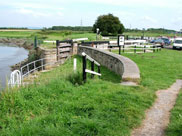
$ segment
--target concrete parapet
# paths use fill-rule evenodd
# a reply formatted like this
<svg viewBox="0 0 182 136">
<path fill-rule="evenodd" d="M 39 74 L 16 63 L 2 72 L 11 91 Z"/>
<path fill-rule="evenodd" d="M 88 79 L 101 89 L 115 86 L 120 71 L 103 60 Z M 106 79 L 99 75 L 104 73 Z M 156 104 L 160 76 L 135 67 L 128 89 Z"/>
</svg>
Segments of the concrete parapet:
<svg viewBox="0 0 182 136">
<path fill-rule="evenodd" d="M 138 83 L 140 79 L 140 72 L 138 66 L 133 61 L 126 57 L 122 56 L 106 51 L 105 51 L 98 49 L 90 47 L 83 46 L 79 46 L 78 49 L 78 53 L 80 56 L 82 52 L 84 52 L 100 63 L 102 65 L 106 67 L 110 70 L 121 76 L 122 80 L 127 82 L 129 81 L 133 82 Z"/>
</svg>

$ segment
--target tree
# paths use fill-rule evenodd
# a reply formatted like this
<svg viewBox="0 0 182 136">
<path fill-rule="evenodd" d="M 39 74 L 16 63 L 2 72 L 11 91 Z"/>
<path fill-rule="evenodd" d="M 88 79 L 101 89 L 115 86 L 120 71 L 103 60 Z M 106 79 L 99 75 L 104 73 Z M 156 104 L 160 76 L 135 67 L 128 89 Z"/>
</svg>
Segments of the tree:
<svg viewBox="0 0 182 136">
<path fill-rule="evenodd" d="M 102 15 L 98 17 L 94 25 L 93 26 L 93 30 L 96 34 L 96 29 L 99 28 L 100 30 L 101 33 L 102 31 L 102 35 L 114 35 L 121 34 L 123 33 L 125 28 L 124 27 L 122 23 L 120 22 L 119 18 L 112 15 L 113 14 L 109 14 L 107 15 Z"/>
</svg>

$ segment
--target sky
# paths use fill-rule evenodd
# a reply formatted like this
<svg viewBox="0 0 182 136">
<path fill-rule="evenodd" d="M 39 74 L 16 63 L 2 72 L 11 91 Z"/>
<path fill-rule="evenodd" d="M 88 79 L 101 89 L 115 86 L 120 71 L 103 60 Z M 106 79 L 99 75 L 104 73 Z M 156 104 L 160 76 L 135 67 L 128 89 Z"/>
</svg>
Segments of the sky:
<svg viewBox="0 0 182 136">
<path fill-rule="evenodd" d="M 84 26 L 92 26 L 99 15 L 103 15 L 111 13 L 115 16 L 119 17 L 120 21 L 124 24 L 125 28 L 136 28 L 140 29 L 155 28 L 164 28 L 169 29 L 178 30 L 182 29 L 182 0 L 121 0 L 0 0 L 0 27 L 40 27 L 63 26 L 80 26 L 81 24 Z"/>
</svg>

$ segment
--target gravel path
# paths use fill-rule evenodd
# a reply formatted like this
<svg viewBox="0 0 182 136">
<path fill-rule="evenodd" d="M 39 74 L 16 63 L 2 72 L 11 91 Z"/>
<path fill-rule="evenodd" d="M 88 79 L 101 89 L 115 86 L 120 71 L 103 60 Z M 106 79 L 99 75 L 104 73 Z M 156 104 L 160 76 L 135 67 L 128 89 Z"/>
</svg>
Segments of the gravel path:
<svg viewBox="0 0 182 136">
<path fill-rule="evenodd" d="M 173 107 L 176 101 L 177 96 L 179 92 L 182 87 L 182 80 L 177 80 L 169 89 L 165 90 L 160 90 L 156 92 L 157 97 L 156 101 L 152 107 L 150 109 L 146 111 L 146 118 L 143 122 L 141 126 L 141 127 L 138 128 L 134 130 L 133 129 L 132 136 L 165 136 L 164 131 L 167 126 L 169 122 L 170 115 L 170 111 Z"/>
</svg>

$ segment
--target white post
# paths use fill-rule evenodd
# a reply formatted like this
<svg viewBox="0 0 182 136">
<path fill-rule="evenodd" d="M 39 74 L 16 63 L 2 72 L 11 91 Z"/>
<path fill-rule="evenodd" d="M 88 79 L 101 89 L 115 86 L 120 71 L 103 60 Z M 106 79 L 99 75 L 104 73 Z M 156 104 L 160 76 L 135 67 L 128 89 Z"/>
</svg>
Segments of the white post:
<svg viewBox="0 0 182 136">
<path fill-rule="evenodd" d="M 77 60 L 78 59 L 74 58 L 74 69 L 73 67 L 74 71 L 75 72 L 76 72 L 77 66 Z"/>
</svg>

